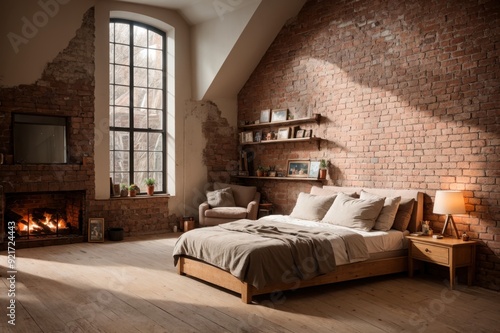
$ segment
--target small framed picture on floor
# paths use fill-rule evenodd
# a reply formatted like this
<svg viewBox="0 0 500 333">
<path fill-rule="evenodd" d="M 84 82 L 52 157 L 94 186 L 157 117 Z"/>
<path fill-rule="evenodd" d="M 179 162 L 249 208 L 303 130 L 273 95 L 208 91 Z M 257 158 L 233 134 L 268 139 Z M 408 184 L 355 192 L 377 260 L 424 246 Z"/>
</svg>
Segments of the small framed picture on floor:
<svg viewBox="0 0 500 333">
<path fill-rule="evenodd" d="M 89 220 L 88 235 L 88 242 L 104 242 L 104 218 L 90 218 Z"/>
</svg>

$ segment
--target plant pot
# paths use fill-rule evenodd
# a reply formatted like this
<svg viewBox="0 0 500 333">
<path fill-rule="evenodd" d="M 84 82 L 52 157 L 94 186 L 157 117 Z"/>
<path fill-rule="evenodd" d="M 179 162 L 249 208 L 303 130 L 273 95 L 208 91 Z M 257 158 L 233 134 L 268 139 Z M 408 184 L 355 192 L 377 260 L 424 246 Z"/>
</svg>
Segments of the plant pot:
<svg viewBox="0 0 500 333">
<path fill-rule="evenodd" d="M 256 172 L 256 176 L 258 177 L 262 177 L 264 175 L 264 171 L 258 170 Z"/>
<path fill-rule="evenodd" d="M 319 177 L 317 178 L 322 179 L 326 179 L 327 171 L 327 169 L 320 169 L 319 172 Z"/>
<path fill-rule="evenodd" d="M 128 195 L 128 190 L 126 189 L 122 189 L 120 192 L 120 197 L 127 197 Z"/>
<path fill-rule="evenodd" d="M 147 195 L 152 196 L 153 196 L 154 192 L 154 185 L 148 185 L 147 188 Z"/>
<path fill-rule="evenodd" d="M 124 236 L 124 229 L 120 227 L 115 227 L 113 228 L 109 228 L 108 232 L 108 236 L 109 240 L 114 241 L 119 241 L 123 240 Z"/>
<path fill-rule="evenodd" d="M 137 193 L 135 190 L 129 190 L 129 196 L 131 197 L 135 197 Z"/>
</svg>

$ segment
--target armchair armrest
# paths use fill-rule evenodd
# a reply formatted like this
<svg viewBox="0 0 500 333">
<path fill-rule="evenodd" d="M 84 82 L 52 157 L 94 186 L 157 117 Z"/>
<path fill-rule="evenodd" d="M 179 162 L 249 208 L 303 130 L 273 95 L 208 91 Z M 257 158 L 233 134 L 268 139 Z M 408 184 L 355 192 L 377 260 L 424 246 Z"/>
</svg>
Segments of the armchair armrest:
<svg viewBox="0 0 500 333">
<path fill-rule="evenodd" d="M 205 211 L 207 211 L 210 207 L 207 201 L 205 201 L 199 205 L 199 224 L 201 225 L 205 225 Z"/>
<path fill-rule="evenodd" d="M 247 205 L 247 218 L 251 220 L 256 220 L 258 215 L 260 199 L 261 194 L 258 192 L 256 192 L 254 197 L 252 201 Z"/>
</svg>

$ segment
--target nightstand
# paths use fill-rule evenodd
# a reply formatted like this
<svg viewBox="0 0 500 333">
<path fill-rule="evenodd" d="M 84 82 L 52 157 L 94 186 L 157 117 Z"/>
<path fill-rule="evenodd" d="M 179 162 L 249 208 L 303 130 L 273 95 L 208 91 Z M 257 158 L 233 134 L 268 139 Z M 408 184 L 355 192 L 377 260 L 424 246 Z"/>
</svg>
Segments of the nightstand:
<svg viewBox="0 0 500 333">
<path fill-rule="evenodd" d="M 457 267 L 468 267 L 468 285 L 471 285 L 474 277 L 476 249 L 476 241 L 464 241 L 460 239 L 445 237 L 441 239 L 436 239 L 429 236 L 406 236 L 409 242 L 408 247 L 408 264 L 409 276 L 413 277 L 413 264 L 414 260 L 420 260 L 444 266 L 449 267 L 450 281 L 450 289 L 454 289 L 455 285 L 455 272 Z"/>
</svg>

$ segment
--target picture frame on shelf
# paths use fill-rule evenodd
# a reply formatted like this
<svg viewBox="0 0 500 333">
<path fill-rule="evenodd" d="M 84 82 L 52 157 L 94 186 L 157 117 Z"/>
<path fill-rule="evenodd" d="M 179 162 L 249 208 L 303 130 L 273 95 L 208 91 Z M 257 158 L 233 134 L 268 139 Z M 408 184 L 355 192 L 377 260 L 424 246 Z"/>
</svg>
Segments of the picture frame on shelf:
<svg viewBox="0 0 500 333">
<path fill-rule="evenodd" d="M 264 109 L 266 110 L 261 110 L 260 115 L 260 123 L 269 123 L 271 118 L 271 109 Z"/>
<path fill-rule="evenodd" d="M 303 138 L 304 136 L 304 134 L 305 130 L 301 129 L 297 130 L 297 132 L 295 138 Z"/>
<path fill-rule="evenodd" d="M 310 164 L 308 176 L 310 178 L 318 178 L 319 176 L 320 165 L 320 161 L 311 161 Z"/>
<path fill-rule="evenodd" d="M 245 133 L 244 131 L 244 136 L 243 140 L 244 143 L 248 143 L 253 142 L 253 131 L 246 131 Z"/>
<path fill-rule="evenodd" d="M 104 242 L 104 218 L 89 218 L 88 229 L 88 242 Z"/>
<path fill-rule="evenodd" d="M 262 130 L 257 130 L 253 132 L 253 142 L 261 142 L 262 138 Z"/>
<path fill-rule="evenodd" d="M 289 138 L 290 127 L 284 127 L 283 128 L 279 128 L 278 131 L 277 139 L 281 140 L 285 140 Z"/>
<path fill-rule="evenodd" d="M 288 178 L 289 177 L 302 178 L 307 178 L 309 177 L 310 165 L 310 161 L 308 160 L 289 160 L 288 162 L 287 173 Z"/>
<path fill-rule="evenodd" d="M 264 130 L 262 134 L 262 141 L 269 141 L 274 140 L 276 139 L 276 135 L 275 131 L 271 130 Z"/>
<path fill-rule="evenodd" d="M 308 129 L 304 130 L 304 136 L 302 137 L 309 138 L 312 136 L 312 129 Z"/>
<path fill-rule="evenodd" d="M 286 121 L 288 118 L 288 109 L 274 109 L 272 110 L 271 111 L 271 122 L 277 122 Z"/>
</svg>

